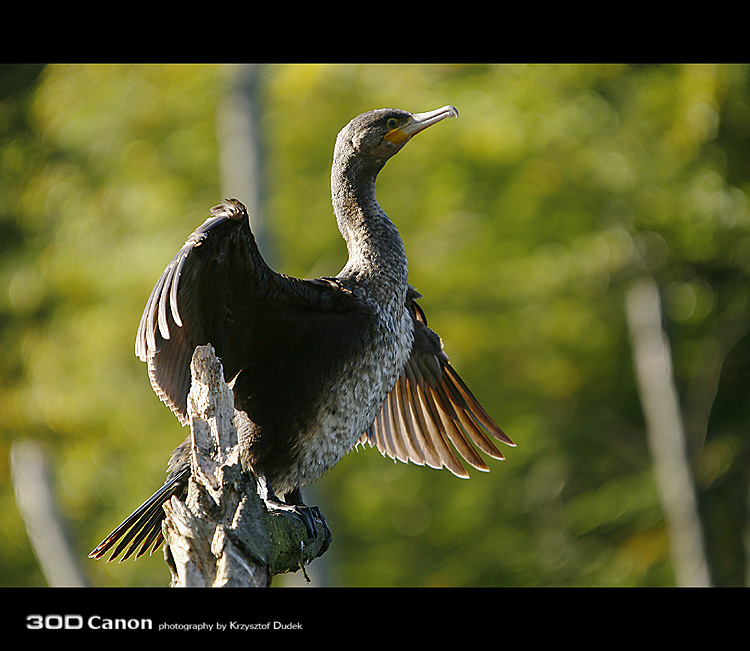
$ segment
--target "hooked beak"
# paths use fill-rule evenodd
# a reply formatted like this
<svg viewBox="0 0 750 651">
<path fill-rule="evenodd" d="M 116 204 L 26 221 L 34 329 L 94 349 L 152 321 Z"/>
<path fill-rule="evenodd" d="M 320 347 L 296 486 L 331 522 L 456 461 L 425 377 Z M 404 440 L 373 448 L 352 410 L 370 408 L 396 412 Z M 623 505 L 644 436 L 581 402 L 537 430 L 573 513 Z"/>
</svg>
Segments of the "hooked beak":
<svg viewBox="0 0 750 651">
<path fill-rule="evenodd" d="M 458 118 L 458 110 L 454 107 L 449 105 L 428 112 L 413 114 L 412 118 L 405 124 L 390 131 L 384 138 L 395 144 L 402 144 L 421 131 L 434 124 L 446 118 L 453 117 Z"/>
</svg>

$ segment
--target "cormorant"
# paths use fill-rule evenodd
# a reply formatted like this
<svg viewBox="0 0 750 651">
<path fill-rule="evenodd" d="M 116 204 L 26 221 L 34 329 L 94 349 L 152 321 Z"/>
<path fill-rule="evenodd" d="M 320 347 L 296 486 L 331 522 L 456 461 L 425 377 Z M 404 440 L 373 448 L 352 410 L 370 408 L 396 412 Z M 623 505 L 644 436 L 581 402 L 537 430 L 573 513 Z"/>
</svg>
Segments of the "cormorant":
<svg viewBox="0 0 750 651">
<path fill-rule="evenodd" d="M 390 458 L 436 468 L 446 467 L 459 477 L 469 477 L 457 455 L 479 470 L 489 470 L 474 446 L 496 459 L 504 458 L 487 434 L 507 444 L 514 445 L 486 413 L 450 364 L 438 335 L 428 328 L 423 311 L 415 302 L 421 295 L 407 283 L 407 257 L 399 233 L 375 199 L 375 180 L 381 169 L 414 135 L 445 118 L 459 116 L 455 107 L 448 106 L 416 115 L 397 109 L 377 109 L 358 116 L 342 129 L 336 140 L 331 175 L 332 202 L 339 229 L 348 248 L 348 262 L 337 276 L 302 280 L 273 271 L 264 261 L 254 239 L 245 207 L 235 199 L 226 199 L 189 238 L 161 275 L 147 302 L 137 332 L 135 353 L 147 365 L 152 387 L 184 426 L 188 421 L 187 403 L 192 355 L 197 345 L 212 344 L 234 393 L 242 461 L 259 479 L 260 492 L 270 506 L 294 509 L 314 535 L 314 521 L 301 498 L 300 487 L 317 480 L 359 442 L 371 444 Z M 114 548 L 110 559 L 156 551 L 162 540 L 163 505 L 172 495 L 185 498 L 190 470 L 190 437 L 172 453 L 166 483 L 89 554 L 98 559 Z"/>
</svg>

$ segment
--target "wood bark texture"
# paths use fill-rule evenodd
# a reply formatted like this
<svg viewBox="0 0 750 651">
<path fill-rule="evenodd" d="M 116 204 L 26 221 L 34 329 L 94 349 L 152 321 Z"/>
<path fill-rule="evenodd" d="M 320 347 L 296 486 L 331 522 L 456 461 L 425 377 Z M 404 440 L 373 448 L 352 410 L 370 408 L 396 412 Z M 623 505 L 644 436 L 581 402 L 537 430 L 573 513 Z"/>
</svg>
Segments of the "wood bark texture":
<svg viewBox="0 0 750 651">
<path fill-rule="evenodd" d="M 269 511 L 258 494 L 254 474 L 242 468 L 234 419 L 234 400 L 231 388 L 224 382 L 223 369 L 211 346 L 202 346 L 195 349 L 191 366 L 192 382 L 189 401 L 192 446 L 191 475 L 187 496 L 184 502 L 174 497 L 165 506 L 166 517 L 163 524 L 165 558 L 172 574 L 171 587 L 269 587 L 274 575 L 301 570 L 315 558 L 324 544 L 324 528 L 319 521 L 317 538 L 309 539 L 304 524 L 295 514 L 283 511 Z"/>
</svg>

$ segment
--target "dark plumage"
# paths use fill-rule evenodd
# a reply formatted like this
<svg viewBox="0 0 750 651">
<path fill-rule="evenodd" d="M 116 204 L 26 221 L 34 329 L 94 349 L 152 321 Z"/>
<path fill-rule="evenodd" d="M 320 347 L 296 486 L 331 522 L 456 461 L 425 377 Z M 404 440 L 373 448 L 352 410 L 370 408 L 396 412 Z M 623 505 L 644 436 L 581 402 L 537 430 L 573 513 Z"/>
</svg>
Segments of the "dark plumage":
<svg viewBox="0 0 750 651">
<path fill-rule="evenodd" d="M 448 470 L 461 477 L 468 477 L 458 455 L 475 468 L 489 470 L 474 446 L 496 459 L 504 458 L 490 438 L 514 445 L 485 412 L 447 360 L 439 336 L 429 329 L 416 300 L 420 296 L 407 282 L 407 261 L 401 237 L 375 199 L 375 179 L 384 165 L 416 133 L 447 117 L 457 117 L 457 110 L 449 106 L 422 115 L 389 108 L 367 112 L 352 120 L 337 136 L 331 177 L 332 202 L 338 225 L 348 247 L 349 260 L 338 276 L 302 280 L 272 271 L 263 260 L 251 232 L 245 207 L 236 199 L 226 199 L 188 239 L 155 285 L 140 321 L 134 351 L 147 364 L 153 388 L 184 425 L 188 422 L 187 397 L 190 386 L 190 362 L 195 346 L 211 343 L 222 361 L 227 381 L 234 391 L 243 466 L 253 470 L 267 489 L 265 499 L 279 507 L 281 500 L 305 516 L 299 488 L 316 480 L 359 442 L 367 442 L 391 458 Z M 161 542 L 162 504 L 173 495 L 184 499 L 189 473 L 189 437 L 172 453 L 167 483 L 89 554 L 97 559 L 114 549 L 111 558 L 154 551 Z"/>
</svg>

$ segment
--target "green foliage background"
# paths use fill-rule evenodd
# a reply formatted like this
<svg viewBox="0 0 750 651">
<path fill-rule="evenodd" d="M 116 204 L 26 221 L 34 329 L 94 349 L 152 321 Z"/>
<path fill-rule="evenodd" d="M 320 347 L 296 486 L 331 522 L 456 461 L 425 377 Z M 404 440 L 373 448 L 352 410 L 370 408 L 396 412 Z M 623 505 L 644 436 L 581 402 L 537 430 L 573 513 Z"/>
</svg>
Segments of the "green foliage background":
<svg viewBox="0 0 750 651">
<path fill-rule="evenodd" d="M 634 380 L 623 304 L 624 288 L 646 268 L 661 289 L 713 578 L 716 585 L 745 585 L 747 569 L 743 538 L 748 522 L 748 422 L 750 219 L 748 204 L 750 145 L 750 77 L 746 65 L 283 65 L 262 66 L 260 131 L 264 155 L 264 218 L 273 237 L 273 267 L 304 277 L 335 274 L 345 262 L 345 250 L 330 209 L 329 164 L 336 133 L 351 117 L 375 107 L 394 106 L 417 112 L 451 103 L 462 113 L 420 135 L 386 167 L 378 182 L 378 199 L 401 231 L 410 257 L 410 280 L 424 295 L 422 305 L 458 371 L 519 447 L 507 450 L 507 460 L 465 482 L 443 472 L 385 461 L 375 450 L 353 452 L 316 485 L 313 492 L 334 533 L 333 547 L 321 561 L 325 584 L 347 586 L 673 586 L 665 520 L 656 489 Z M 160 555 L 118 565 L 86 560 L 88 551 L 163 481 L 167 458 L 186 433 L 151 391 L 144 365 L 133 356 L 134 331 L 152 285 L 181 243 L 222 196 L 216 116 L 227 93 L 232 66 L 212 65 L 0 65 L 0 563 L 0 585 L 44 586 L 14 501 L 8 464 L 10 442 L 19 437 L 45 441 L 54 461 L 56 490 L 81 562 L 94 585 L 166 585 L 169 575 Z M 724 365 L 718 387 L 711 383 L 717 358 Z"/>
</svg>

